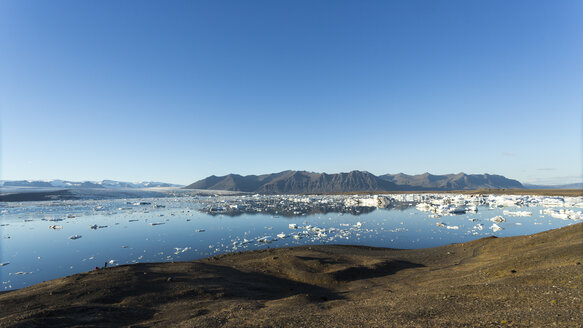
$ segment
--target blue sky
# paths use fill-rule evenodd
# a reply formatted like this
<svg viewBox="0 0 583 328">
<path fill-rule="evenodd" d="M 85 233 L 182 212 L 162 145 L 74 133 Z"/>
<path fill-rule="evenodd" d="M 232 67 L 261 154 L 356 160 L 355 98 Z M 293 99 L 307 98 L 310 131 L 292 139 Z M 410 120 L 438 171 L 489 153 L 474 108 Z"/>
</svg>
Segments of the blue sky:
<svg viewBox="0 0 583 328">
<path fill-rule="evenodd" d="M 43 1 L 1 0 L 0 7 L 0 179 L 48 179 L 91 180 L 112 179 L 128 181 L 154 180 L 186 184 L 213 174 L 260 174 L 292 169 L 334 173 L 358 169 L 376 173 L 496 173 L 525 182 L 550 184 L 582 181 L 583 59 L 583 1 L 170 1 Z"/>
</svg>

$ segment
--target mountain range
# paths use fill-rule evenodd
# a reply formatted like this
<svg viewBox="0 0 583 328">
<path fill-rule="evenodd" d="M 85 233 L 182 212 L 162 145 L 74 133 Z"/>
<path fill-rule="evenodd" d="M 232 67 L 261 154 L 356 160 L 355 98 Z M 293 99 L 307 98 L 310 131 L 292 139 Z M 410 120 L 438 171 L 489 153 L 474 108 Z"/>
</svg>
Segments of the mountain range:
<svg viewBox="0 0 583 328">
<path fill-rule="evenodd" d="M 467 174 L 463 173 L 442 175 L 434 175 L 427 173 L 416 175 L 408 175 L 400 173 L 398 174 L 387 174 L 379 176 L 381 179 L 395 183 L 400 190 L 434 190 L 438 191 L 457 190 L 492 189 L 519 189 L 524 187 L 519 181 L 507 178 L 501 175 L 481 174 Z"/>
<path fill-rule="evenodd" d="M 224 176 L 211 176 L 184 187 L 188 189 L 224 190 L 269 194 L 329 193 L 342 192 L 377 191 L 433 191 L 488 189 L 511 189 L 524 188 L 522 184 L 516 180 L 506 178 L 502 176 L 489 174 L 471 175 L 465 173 L 442 175 L 434 175 L 427 173 L 418 175 L 394 174 L 388 174 L 377 176 L 365 171 L 352 171 L 348 173 L 331 174 L 289 170 L 284 172 L 260 175 L 251 175 L 243 176 L 236 174 L 231 174 Z"/>
<path fill-rule="evenodd" d="M 47 188 L 86 189 L 130 189 L 141 188 L 164 187 L 180 187 L 180 185 L 158 182 L 137 182 L 135 183 L 110 180 L 94 181 L 88 181 L 78 182 L 62 180 L 20 180 L 12 181 L 4 180 L 0 182 L 0 187 L 24 187 Z"/>
</svg>

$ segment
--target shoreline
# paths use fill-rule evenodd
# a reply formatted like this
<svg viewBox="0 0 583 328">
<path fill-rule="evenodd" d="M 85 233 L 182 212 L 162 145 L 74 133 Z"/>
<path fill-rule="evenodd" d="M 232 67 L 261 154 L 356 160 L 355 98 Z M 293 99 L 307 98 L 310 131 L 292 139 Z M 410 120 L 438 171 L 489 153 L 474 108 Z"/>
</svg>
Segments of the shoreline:
<svg viewBox="0 0 583 328">
<path fill-rule="evenodd" d="M 284 194 L 287 195 L 375 195 L 398 194 L 455 194 L 484 195 L 488 194 L 499 195 L 525 195 L 548 196 L 577 197 L 583 196 L 583 189 L 479 189 L 475 190 L 463 190 L 441 191 L 423 190 L 417 191 L 413 190 L 409 191 L 369 191 L 347 192 L 325 193 L 301 194 Z M 102 194 L 98 197 L 90 198 L 92 197 L 85 198 L 74 193 L 75 189 L 64 189 L 43 191 L 37 188 L 32 191 L 25 191 L 0 193 L 0 202 L 21 202 L 44 201 L 69 200 L 78 200 L 93 199 L 100 200 L 109 192 L 113 193 L 121 191 L 115 189 L 107 190 L 98 189 Z M 162 197 L 159 195 L 140 195 L 139 191 L 150 192 L 157 192 L 163 194 L 166 190 L 159 188 L 149 188 L 144 190 L 136 189 L 129 189 L 130 195 L 135 192 L 135 198 L 151 198 Z M 233 192 L 221 190 L 205 190 L 203 191 L 196 191 L 195 194 L 205 196 L 218 194 L 231 195 L 235 196 L 240 195 L 238 192 Z M 114 199 L 118 197 L 111 196 L 105 199 Z M 169 188 L 168 191 L 176 191 Z M 190 193 L 187 189 L 184 193 Z"/>
<path fill-rule="evenodd" d="M 349 327 L 360 326 L 548 326 L 579 326 L 583 319 L 580 301 L 583 297 L 583 222 L 531 235 L 498 238 L 490 237 L 428 249 L 390 249 L 361 246 L 326 245 L 270 249 L 226 254 L 189 262 L 131 264 L 77 274 L 0 294 L 0 326 L 7 327 L 44 325 L 48 327 L 118 325 L 226 327 L 288 326 L 293 327 L 328 326 Z"/>
</svg>

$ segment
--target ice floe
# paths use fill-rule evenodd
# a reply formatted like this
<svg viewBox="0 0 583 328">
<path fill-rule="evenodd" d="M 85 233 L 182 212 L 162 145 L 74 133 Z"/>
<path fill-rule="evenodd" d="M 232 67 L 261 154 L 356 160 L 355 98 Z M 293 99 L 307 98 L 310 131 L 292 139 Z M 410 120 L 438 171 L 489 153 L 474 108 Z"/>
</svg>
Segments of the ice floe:
<svg viewBox="0 0 583 328">
<path fill-rule="evenodd" d="M 504 217 L 500 216 L 495 216 L 495 217 L 490 219 L 491 222 L 497 223 L 501 223 L 506 221 L 506 219 Z"/>
<path fill-rule="evenodd" d="M 502 230 L 504 229 L 495 223 L 491 225 L 490 228 L 493 232 L 497 232 Z"/>
<path fill-rule="evenodd" d="M 547 209 L 541 210 L 541 214 L 546 214 L 552 216 L 550 217 L 566 220 L 582 220 L 583 218 L 583 212 L 581 211 L 576 211 L 568 209 L 557 209 L 559 210 L 549 208 Z"/>
<path fill-rule="evenodd" d="M 514 211 L 504 210 L 503 213 L 504 215 L 517 217 L 521 217 L 532 216 L 532 212 L 526 211 Z"/>
</svg>

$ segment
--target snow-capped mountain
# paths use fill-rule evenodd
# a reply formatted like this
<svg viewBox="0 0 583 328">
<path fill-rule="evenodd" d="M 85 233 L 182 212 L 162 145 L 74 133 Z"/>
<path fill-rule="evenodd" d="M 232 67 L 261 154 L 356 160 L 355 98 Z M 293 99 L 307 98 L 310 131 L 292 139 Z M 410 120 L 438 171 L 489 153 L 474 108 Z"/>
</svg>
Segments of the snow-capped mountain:
<svg viewBox="0 0 583 328">
<path fill-rule="evenodd" d="M 61 188 L 68 189 L 89 188 L 122 189 L 144 188 L 163 187 L 182 187 L 179 185 L 161 182 L 154 182 L 150 181 L 146 182 L 137 182 L 135 183 L 110 180 L 94 181 L 86 181 L 80 182 L 61 180 L 0 180 L 0 187 L 20 187 L 51 188 Z"/>
</svg>

